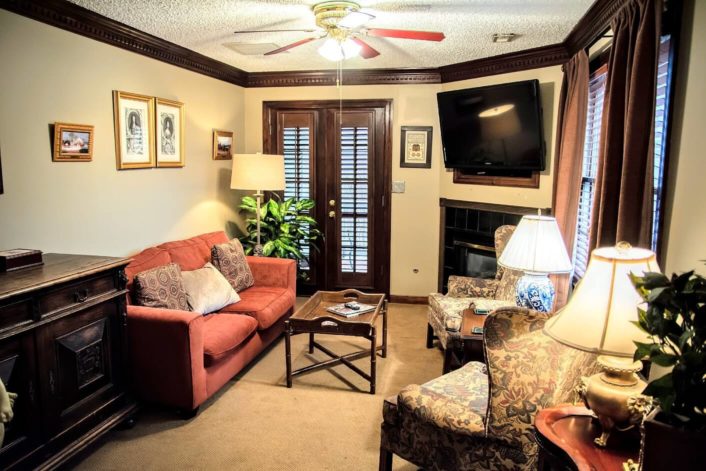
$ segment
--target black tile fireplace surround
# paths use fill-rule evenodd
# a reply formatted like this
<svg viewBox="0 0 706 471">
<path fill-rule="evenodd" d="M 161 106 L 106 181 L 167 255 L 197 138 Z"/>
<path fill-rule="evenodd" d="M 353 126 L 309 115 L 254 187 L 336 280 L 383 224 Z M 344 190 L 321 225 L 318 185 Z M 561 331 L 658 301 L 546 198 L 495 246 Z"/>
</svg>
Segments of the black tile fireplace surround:
<svg viewBox="0 0 706 471">
<path fill-rule="evenodd" d="M 497 228 L 506 224 L 517 225 L 524 214 L 536 214 L 537 208 L 470 202 L 440 198 L 440 237 L 438 290 L 442 293 L 447 293 L 447 280 L 450 275 L 457 275 L 490 278 L 495 277 L 496 261 L 494 246 L 494 233 Z M 542 210 L 542 214 L 549 214 L 550 210 Z"/>
</svg>

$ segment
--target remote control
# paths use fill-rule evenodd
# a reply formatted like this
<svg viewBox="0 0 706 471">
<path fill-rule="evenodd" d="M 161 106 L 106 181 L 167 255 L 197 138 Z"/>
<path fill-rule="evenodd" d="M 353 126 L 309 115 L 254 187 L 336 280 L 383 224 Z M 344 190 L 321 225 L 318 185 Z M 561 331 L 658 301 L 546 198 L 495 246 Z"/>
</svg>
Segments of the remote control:
<svg viewBox="0 0 706 471">
<path fill-rule="evenodd" d="M 359 310 L 360 308 L 360 306 L 355 302 L 348 302 L 344 304 L 345 307 L 354 310 Z"/>
</svg>

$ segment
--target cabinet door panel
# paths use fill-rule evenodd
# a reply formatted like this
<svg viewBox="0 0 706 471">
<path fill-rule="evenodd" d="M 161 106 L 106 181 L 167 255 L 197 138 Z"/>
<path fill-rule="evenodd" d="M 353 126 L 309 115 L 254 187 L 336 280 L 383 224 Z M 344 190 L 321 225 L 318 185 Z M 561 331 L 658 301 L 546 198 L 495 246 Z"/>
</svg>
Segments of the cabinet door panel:
<svg viewBox="0 0 706 471">
<path fill-rule="evenodd" d="M 5 385 L 7 391 L 18 394 L 13 409 L 14 415 L 12 420 L 4 425 L 5 429 L 4 441 L 0 453 L 0 469 L 7 469 L 12 463 L 26 455 L 34 449 L 39 446 L 40 429 L 36 426 L 40 417 L 35 366 L 35 355 L 33 338 L 31 332 L 11 338 L 0 341 L 0 377 Z"/>
<path fill-rule="evenodd" d="M 120 395 L 124 381 L 120 373 L 122 360 L 120 353 L 123 334 L 119 320 L 119 302 L 108 302 L 88 309 L 83 312 L 47 325 L 38 333 L 38 349 L 42 359 L 41 363 L 46 366 L 41 373 L 47 376 L 43 380 L 43 393 L 48 409 L 46 425 L 53 435 L 70 428 L 97 410 L 107 405 Z"/>
</svg>

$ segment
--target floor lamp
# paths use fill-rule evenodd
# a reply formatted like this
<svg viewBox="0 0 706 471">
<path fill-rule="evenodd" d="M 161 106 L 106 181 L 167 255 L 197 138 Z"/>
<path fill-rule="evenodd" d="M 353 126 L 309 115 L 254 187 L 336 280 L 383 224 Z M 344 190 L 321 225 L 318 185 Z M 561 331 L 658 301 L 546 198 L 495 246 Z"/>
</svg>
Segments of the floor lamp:
<svg viewBox="0 0 706 471">
<path fill-rule="evenodd" d="M 260 237 L 261 201 L 264 191 L 280 191 L 285 189 L 284 157 L 280 155 L 274 155 L 258 153 L 254 154 L 233 154 L 232 165 L 231 189 L 244 190 L 255 190 L 255 196 L 257 204 L 256 218 L 257 228 L 257 241 L 253 252 L 255 256 L 262 256 L 263 252 Z"/>
</svg>

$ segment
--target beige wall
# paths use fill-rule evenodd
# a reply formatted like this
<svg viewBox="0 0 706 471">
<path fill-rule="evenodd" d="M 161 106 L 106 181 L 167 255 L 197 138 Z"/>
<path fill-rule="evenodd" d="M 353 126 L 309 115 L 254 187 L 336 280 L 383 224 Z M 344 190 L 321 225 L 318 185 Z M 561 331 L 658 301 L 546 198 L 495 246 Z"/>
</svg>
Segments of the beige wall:
<svg viewBox="0 0 706 471">
<path fill-rule="evenodd" d="M 347 86 L 343 85 L 343 99 L 393 99 L 393 120 L 392 179 L 406 181 L 406 193 L 392 195 L 391 264 L 391 294 L 422 296 L 436 290 L 438 264 L 439 198 L 439 185 L 438 174 L 443 165 L 440 158 L 440 138 L 435 94 L 440 90 L 440 85 L 411 85 Z M 262 151 L 262 102 L 284 100 L 339 99 L 337 87 L 295 87 L 291 88 L 271 88 L 245 89 L 245 151 L 250 152 Z M 400 143 L 400 128 L 404 125 L 433 125 L 432 169 L 408 169 L 399 167 Z"/>
<path fill-rule="evenodd" d="M 441 165 L 440 184 L 440 195 L 445 198 L 490 203 L 543 208 L 551 208 L 553 183 L 552 179 L 555 135 L 558 110 L 558 103 L 563 73 L 560 66 L 544 68 L 473 79 L 443 84 L 443 90 L 447 91 L 535 79 L 539 80 L 543 111 L 543 125 L 547 151 L 546 156 L 546 168 L 540 175 L 540 187 L 536 189 L 453 184 L 453 172 L 445 170 Z"/>
<path fill-rule="evenodd" d="M 242 150 L 243 122 L 243 88 L 175 67 L 0 10 L 0 144 L 5 192 L 0 198 L 0 248 L 26 247 L 60 252 L 126 255 L 155 243 L 221 229 L 234 217 L 235 198 L 229 188 L 230 162 L 210 160 L 212 128 L 231 129 L 236 132 L 236 149 Z M 185 102 L 186 120 L 185 144 L 186 168 L 180 169 L 116 170 L 113 123 L 112 90 L 123 90 Z M 52 163 L 49 124 L 57 121 L 95 125 L 95 145 L 93 161 L 89 163 Z"/>
<path fill-rule="evenodd" d="M 703 190 L 706 179 L 706 98 L 706 27 L 706 2 L 700 0 L 686 3 L 695 5 L 693 19 L 685 17 L 691 24 L 684 24 L 685 33 L 690 31 L 691 38 L 685 35 L 679 60 L 675 106 L 675 119 L 672 135 L 672 146 L 670 171 L 670 186 L 673 190 L 668 197 L 668 206 L 671 210 L 667 212 L 666 224 L 668 237 L 665 268 L 666 272 L 680 272 L 695 269 L 706 276 L 706 267 L 702 260 L 706 260 L 706 195 Z M 687 13 L 691 9 L 686 7 Z"/>
</svg>

